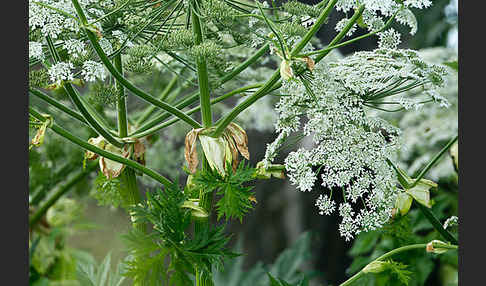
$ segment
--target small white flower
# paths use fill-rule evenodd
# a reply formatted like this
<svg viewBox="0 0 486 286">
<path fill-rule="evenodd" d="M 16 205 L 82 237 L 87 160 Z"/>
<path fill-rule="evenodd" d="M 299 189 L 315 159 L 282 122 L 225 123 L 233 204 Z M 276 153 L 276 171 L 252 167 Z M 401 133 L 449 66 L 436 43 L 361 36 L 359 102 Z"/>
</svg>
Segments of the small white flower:
<svg viewBox="0 0 486 286">
<path fill-rule="evenodd" d="M 404 2 L 405 6 L 410 7 L 421 9 L 430 7 L 432 5 L 432 1 L 430 0 L 405 0 Z"/>
<path fill-rule="evenodd" d="M 103 64 L 91 60 L 87 60 L 89 61 L 84 62 L 82 71 L 81 72 L 86 82 L 93 82 L 97 79 L 104 80 L 107 76 L 105 68 Z"/>
<path fill-rule="evenodd" d="M 48 73 L 52 82 L 59 83 L 62 81 L 66 81 L 73 80 L 73 74 L 71 70 L 75 68 L 74 67 L 72 63 L 68 62 L 58 62 L 58 63 L 54 65 L 49 68 Z"/>
</svg>

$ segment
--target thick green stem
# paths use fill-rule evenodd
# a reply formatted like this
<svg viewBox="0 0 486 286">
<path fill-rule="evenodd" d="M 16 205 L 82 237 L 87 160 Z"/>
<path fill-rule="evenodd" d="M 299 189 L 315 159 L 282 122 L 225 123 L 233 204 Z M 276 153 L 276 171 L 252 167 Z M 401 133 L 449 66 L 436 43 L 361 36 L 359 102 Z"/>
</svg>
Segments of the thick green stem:
<svg viewBox="0 0 486 286">
<path fill-rule="evenodd" d="M 42 217 L 52 205 L 54 205 L 57 200 L 69 191 L 75 185 L 79 182 L 88 174 L 96 168 L 98 164 L 92 161 L 86 168 L 86 169 L 81 171 L 69 180 L 66 184 L 62 186 L 55 192 L 49 198 L 29 219 L 29 227 L 34 226 Z"/>
<path fill-rule="evenodd" d="M 208 74 L 206 62 L 205 58 L 201 56 L 196 56 L 196 63 L 198 79 L 199 91 L 199 95 L 201 108 L 202 122 L 204 127 L 210 127 L 212 124 L 212 117 L 210 99 L 210 95 Z M 192 25 L 194 38 L 194 43 L 196 46 L 203 43 L 203 33 L 198 14 L 199 14 L 199 11 L 195 11 L 199 4 L 198 0 L 194 0 L 191 4 L 194 11 L 191 14 Z"/>
<path fill-rule="evenodd" d="M 212 117 L 210 96 L 208 72 L 205 58 L 201 56 L 196 56 L 196 62 L 199 90 L 199 94 L 201 110 L 202 124 L 206 129 L 212 126 Z M 198 8 L 201 0 L 194 0 L 190 3 L 192 10 L 191 17 L 194 39 L 194 43 L 196 46 L 202 44 L 203 40 L 203 34 L 199 16 L 199 11 L 197 11 L 197 6 Z M 199 197 L 199 206 L 206 210 L 211 215 L 213 192 L 206 193 L 202 191 Z M 195 233 L 201 232 L 210 227 L 209 218 L 196 220 L 194 226 Z M 196 276 L 201 276 L 200 278 L 207 276 L 211 280 L 207 284 L 205 279 L 196 279 L 196 286 L 212 285 L 211 273 L 198 272 L 201 270 L 196 268 Z M 205 157 L 203 155 L 202 165 L 202 169 L 205 170 L 209 169 L 209 165 Z"/>
<path fill-rule="evenodd" d="M 254 63 L 269 50 L 269 43 L 267 43 L 259 49 L 256 53 L 239 65 L 233 70 L 218 81 L 217 85 L 221 85 L 232 79 L 244 70 L 249 66 Z M 148 122 L 143 125 L 136 131 L 132 134 L 130 136 L 137 134 L 146 130 L 160 123 L 172 115 L 169 113 L 165 113 Z M 176 107 L 180 109 L 184 108 L 190 105 L 195 102 L 199 99 L 199 92 L 197 92 L 184 99 L 180 102 L 176 104 Z"/>
<path fill-rule="evenodd" d="M 139 190 L 137 185 L 135 173 L 133 169 L 129 168 L 125 168 L 121 175 L 121 178 L 123 185 L 120 191 L 124 202 L 124 206 L 128 207 L 136 205 L 141 202 Z M 119 136 L 123 138 L 127 136 L 128 132 L 127 112 L 126 105 L 126 99 L 123 85 L 122 85 L 118 81 L 116 82 L 117 98 L 118 124 Z M 117 70 L 123 75 L 123 70 L 122 66 L 121 55 L 117 54 L 114 58 L 114 63 Z M 141 223 L 142 224 L 134 224 L 134 227 L 143 232 L 145 231 L 145 224 Z"/>
<path fill-rule="evenodd" d="M 166 103 L 161 101 L 146 93 L 134 85 L 119 73 L 113 65 L 99 44 L 95 34 L 87 28 L 82 27 L 93 47 L 100 59 L 113 77 L 121 84 L 135 95 L 152 104 L 160 108 L 165 110 L 175 116 L 186 122 L 194 128 L 200 128 L 201 126 L 199 123 L 182 112 L 178 109 Z M 86 17 L 83 10 L 79 4 L 78 0 L 72 0 L 72 3 L 75 8 L 77 13 L 81 20 L 84 25 L 87 25 Z"/>
<path fill-rule="evenodd" d="M 54 123 L 50 127 L 54 132 L 81 147 L 99 155 L 106 158 L 123 164 L 131 168 L 138 170 L 147 175 L 151 177 L 162 184 L 168 188 L 172 188 L 177 189 L 177 186 L 169 180 L 156 172 L 132 160 L 127 159 L 123 157 L 107 151 L 97 147 L 72 134 L 61 127 Z M 29 113 L 37 119 L 43 122 L 47 120 L 47 119 L 34 109 L 29 106 Z"/>
<path fill-rule="evenodd" d="M 140 133 L 138 133 L 130 137 L 136 138 L 139 138 L 150 135 L 159 130 L 169 126 L 179 121 L 181 119 L 177 118 L 174 118 L 170 120 L 156 126 Z M 228 93 L 218 97 L 211 100 L 212 105 L 217 103 L 237 94 L 241 93 L 250 89 L 261 87 L 264 84 L 254 84 L 237 89 L 233 90 L 232 91 Z M 192 114 L 200 110 L 201 109 L 200 105 L 199 105 L 187 111 L 186 114 Z"/>
<path fill-rule="evenodd" d="M 104 128 L 102 123 L 95 119 L 95 117 L 87 108 L 79 97 L 78 93 L 75 91 L 73 86 L 68 82 L 63 82 L 64 89 L 74 104 L 78 109 L 81 113 L 85 119 L 96 132 L 103 137 L 112 144 L 117 147 L 121 147 L 125 144 L 119 141 L 114 137 Z M 52 55 L 55 62 L 59 62 L 60 58 L 58 54 L 53 45 L 52 40 L 48 35 L 46 38 L 50 52 Z"/>
<path fill-rule="evenodd" d="M 411 250 L 419 249 L 423 249 L 425 250 L 427 246 L 427 244 L 412 244 L 414 245 L 410 245 L 397 248 L 390 251 L 382 255 L 371 262 L 368 264 L 370 264 L 377 261 L 381 261 L 394 255 L 403 252 Z M 355 281 L 361 277 L 366 274 L 362 269 L 357 273 L 344 282 L 339 285 L 340 286 L 346 286 L 350 285 Z M 451 245 L 447 248 L 452 249 L 457 249 L 457 245 Z"/>
<path fill-rule="evenodd" d="M 116 81 L 115 85 L 117 93 L 117 110 L 118 118 L 117 116 L 118 123 L 118 127 L 119 137 L 123 138 L 127 136 L 128 134 L 127 109 L 126 111 L 126 99 L 123 85 Z M 114 63 L 117 70 L 123 75 L 122 66 L 121 55 L 119 54 L 114 57 Z"/>
</svg>

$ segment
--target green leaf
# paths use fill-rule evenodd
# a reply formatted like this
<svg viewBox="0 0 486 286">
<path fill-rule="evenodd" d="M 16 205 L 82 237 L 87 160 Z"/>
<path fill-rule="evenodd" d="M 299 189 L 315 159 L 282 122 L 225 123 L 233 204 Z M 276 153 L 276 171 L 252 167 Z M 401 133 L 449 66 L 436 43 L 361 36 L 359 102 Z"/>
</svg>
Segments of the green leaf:
<svg viewBox="0 0 486 286">
<path fill-rule="evenodd" d="M 219 197 L 218 201 L 215 203 L 217 214 L 217 218 L 220 219 L 223 217 L 227 220 L 234 219 L 238 219 L 241 223 L 244 216 L 249 210 L 253 208 L 251 197 L 253 197 L 252 186 L 245 186 L 246 183 L 255 180 L 256 169 L 252 168 L 242 160 L 234 173 L 231 169 L 231 165 L 227 165 L 226 176 L 223 176 L 216 171 L 208 169 L 209 170 L 198 170 L 194 175 L 192 179 L 196 190 L 203 190 L 207 193 L 217 189 L 216 193 Z"/>
<path fill-rule="evenodd" d="M 456 71 L 457 73 L 458 71 L 458 60 L 454 60 L 456 61 L 443 62 L 443 64 L 450 67 Z"/>
</svg>

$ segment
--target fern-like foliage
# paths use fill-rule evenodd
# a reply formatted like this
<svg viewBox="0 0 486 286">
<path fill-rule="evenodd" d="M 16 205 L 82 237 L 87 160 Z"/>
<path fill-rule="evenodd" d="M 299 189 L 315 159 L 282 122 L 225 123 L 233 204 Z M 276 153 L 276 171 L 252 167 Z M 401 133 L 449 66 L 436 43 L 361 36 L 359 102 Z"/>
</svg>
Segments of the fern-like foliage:
<svg viewBox="0 0 486 286">
<path fill-rule="evenodd" d="M 230 238 L 224 235 L 224 226 L 208 229 L 197 233 L 192 237 L 184 232 L 191 224 L 191 211 L 180 207 L 187 198 L 185 194 L 179 190 L 166 189 L 165 191 L 160 190 L 154 194 L 147 193 L 147 201 L 131 209 L 136 224 L 149 223 L 153 226 L 153 232 L 146 234 L 137 229 L 133 229 L 123 237 L 132 256 L 127 262 L 127 276 L 133 279 L 135 283 L 148 283 L 145 285 L 191 285 L 195 270 L 211 273 L 211 265 L 218 267 L 223 266 L 223 259 L 227 257 L 233 257 L 237 255 L 224 248 Z"/>
<path fill-rule="evenodd" d="M 122 183 L 119 178 L 107 179 L 105 175 L 99 170 L 98 175 L 94 181 L 94 187 L 90 194 L 97 200 L 99 205 L 110 205 L 116 207 L 120 205 L 123 199 L 119 190 L 122 186 Z"/>
<path fill-rule="evenodd" d="M 405 285 L 408 285 L 411 277 L 412 272 L 407 270 L 406 271 L 407 266 L 399 262 L 394 261 L 392 260 L 388 260 L 386 266 L 387 264 L 387 270 L 389 270 L 392 274 L 396 276 L 399 281 Z"/>
<path fill-rule="evenodd" d="M 210 169 L 197 171 L 193 177 L 193 181 L 197 190 L 202 190 L 205 192 L 211 192 L 216 190 L 216 194 L 219 196 L 219 200 L 215 203 L 218 220 L 224 216 L 226 220 L 234 219 L 235 218 L 242 222 L 243 217 L 249 210 L 253 208 L 252 202 L 253 194 L 252 190 L 254 186 L 246 186 L 246 183 L 255 180 L 256 169 L 242 161 L 238 166 L 235 172 L 228 166 L 227 174 L 224 178 L 216 171 Z"/>
</svg>

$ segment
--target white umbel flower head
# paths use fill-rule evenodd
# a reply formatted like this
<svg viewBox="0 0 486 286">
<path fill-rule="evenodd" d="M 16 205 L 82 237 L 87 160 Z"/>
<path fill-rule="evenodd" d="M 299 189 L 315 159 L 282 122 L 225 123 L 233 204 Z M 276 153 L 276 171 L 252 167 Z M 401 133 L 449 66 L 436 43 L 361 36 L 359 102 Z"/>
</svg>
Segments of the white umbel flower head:
<svg viewBox="0 0 486 286">
<path fill-rule="evenodd" d="M 33 59 L 40 60 L 42 61 L 45 57 L 42 48 L 42 43 L 37 42 L 33 41 L 30 41 L 29 44 L 29 59 Z"/>
<path fill-rule="evenodd" d="M 319 214 L 322 215 L 330 215 L 335 209 L 335 202 L 330 198 L 326 195 L 320 195 L 316 201 L 315 206 L 317 206 L 319 210 Z"/>
<path fill-rule="evenodd" d="M 62 81 L 65 81 L 74 80 L 72 70 L 74 67 L 72 63 L 68 62 L 59 62 L 49 68 L 48 73 L 52 82 L 59 83 Z"/>
<path fill-rule="evenodd" d="M 378 47 L 381 48 L 395 49 L 401 43 L 400 34 L 397 32 L 392 28 L 388 29 L 388 30 L 378 33 L 379 39 L 378 43 Z"/>
<path fill-rule="evenodd" d="M 335 29 L 337 32 L 341 32 L 346 26 L 349 23 L 350 19 L 344 18 L 343 18 L 336 24 Z M 355 25 L 354 23 L 351 28 L 345 35 L 349 37 L 352 36 L 355 31 L 356 31 L 357 27 L 356 23 Z"/>
<path fill-rule="evenodd" d="M 314 68 L 313 77 L 309 81 L 306 88 L 298 76 L 282 82 L 281 93 L 289 96 L 281 96 L 276 108 L 278 115 L 276 130 L 279 134 L 276 140 L 267 147 L 266 159 L 269 164 L 290 133 L 298 132 L 312 138 L 313 145 L 310 149 L 302 148 L 290 153 L 285 160 L 285 166 L 289 180 L 301 191 L 312 191 L 317 182 L 328 191 L 345 200 L 345 204 L 340 206 L 339 214 L 343 219 L 339 228 L 342 236 L 349 240 L 362 231 L 377 229 L 387 222 L 391 216 L 398 192 L 395 172 L 387 162 L 394 158 L 401 147 L 400 140 L 401 131 L 386 121 L 376 117 L 367 116 L 377 98 L 395 99 L 401 97 L 401 103 L 407 107 L 418 107 L 421 103 L 402 96 L 402 88 L 410 84 L 423 87 L 428 92 L 442 85 L 443 68 L 423 62 L 414 51 L 389 49 L 382 48 L 371 52 L 359 52 L 345 58 L 326 64 L 320 61 Z M 321 215 L 329 214 L 336 207 L 327 194 L 323 194 L 316 202 Z M 433 97 L 424 93 L 429 99 Z"/>
<path fill-rule="evenodd" d="M 64 42 L 63 47 L 67 50 L 68 54 L 74 57 L 75 58 L 86 53 L 85 46 L 83 42 L 79 40 L 75 39 L 69 39 Z"/>
<path fill-rule="evenodd" d="M 97 79 L 103 80 L 107 77 L 106 71 L 104 65 L 95 61 L 89 60 L 83 63 L 83 68 L 81 72 L 86 82 L 93 82 Z"/>
</svg>

